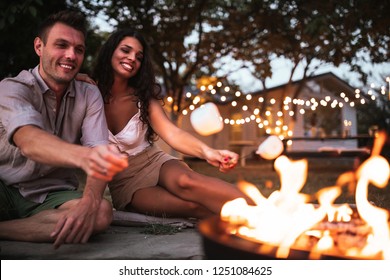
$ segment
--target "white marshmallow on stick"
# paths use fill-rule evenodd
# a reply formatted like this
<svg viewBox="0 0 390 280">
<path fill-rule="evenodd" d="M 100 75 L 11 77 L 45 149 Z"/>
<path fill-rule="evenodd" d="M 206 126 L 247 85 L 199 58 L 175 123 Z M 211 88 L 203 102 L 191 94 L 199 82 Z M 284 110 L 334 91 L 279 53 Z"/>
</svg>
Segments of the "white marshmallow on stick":
<svg viewBox="0 0 390 280">
<path fill-rule="evenodd" d="M 256 152 L 256 154 L 260 155 L 261 157 L 265 159 L 270 160 L 277 158 L 283 152 L 284 148 L 283 143 L 279 137 L 274 135 L 271 135 L 265 140 L 260 144 Z"/>
<path fill-rule="evenodd" d="M 213 103 L 209 102 L 202 105 L 196 109 L 191 113 L 190 120 L 193 127 L 196 132 L 201 135 L 206 136 L 216 133 L 220 132 L 223 128 L 223 121 L 217 106 Z"/>
</svg>

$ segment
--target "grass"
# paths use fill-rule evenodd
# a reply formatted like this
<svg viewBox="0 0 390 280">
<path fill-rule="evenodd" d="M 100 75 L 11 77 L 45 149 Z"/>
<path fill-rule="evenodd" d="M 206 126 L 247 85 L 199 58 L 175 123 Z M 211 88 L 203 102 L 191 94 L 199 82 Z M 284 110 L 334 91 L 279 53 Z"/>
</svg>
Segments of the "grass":
<svg viewBox="0 0 390 280">
<path fill-rule="evenodd" d="M 145 226 L 141 232 L 141 233 L 145 234 L 156 235 L 172 235 L 176 233 L 181 231 L 181 228 L 176 227 L 168 224 L 164 224 L 152 223 L 146 226 Z"/>
<path fill-rule="evenodd" d="M 199 160 L 186 159 L 187 164 L 193 169 L 199 173 L 220 178 L 234 184 L 241 179 L 249 182 L 257 186 L 261 192 L 266 197 L 274 191 L 280 189 L 280 180 L 278 174 L 273 168 L 273 162 L 256 159 L 248 160 L 245 167 L 238 166 L 228 173 L 221 173 L 216 168 L 209 165 L 206 162 Z M 308 174 L 306 182 L 301 192 L 308 194 L 313 194 L 323 188 L 335 185 L 336 182 L 340 175 L 346 172 L 354 170 L 354 163 L 352 159 L 308 159 Z M 386 188 L 380 189 L 372 185 L 369 186 L 368 193 L 368 200 L 372 202 L 377 206 L 383 208 L 390 209 L 390 183 Z M 335 203 L 355 203 L 354 189 L 350 192 L 347 185 Z"/>
</svg>

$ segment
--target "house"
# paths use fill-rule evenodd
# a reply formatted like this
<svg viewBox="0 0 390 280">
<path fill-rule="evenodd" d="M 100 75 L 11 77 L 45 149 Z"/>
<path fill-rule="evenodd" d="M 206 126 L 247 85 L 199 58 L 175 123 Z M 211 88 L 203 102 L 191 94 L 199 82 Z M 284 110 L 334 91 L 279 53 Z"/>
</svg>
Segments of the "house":
<svg viewBox="0 0 390 280">
<path fill-rule="evenodd" d="M 358 140 L 353 138 L 357 133 L 357 126 L 356 105 L 366 102 L 358 91 L 332 73 L 325 73 L 287 84 L 249 94 L 237 96 L 237 93 L 225 93 L 223 100 L 220 93 L 221 101 L 214 102 L 218 107 L 225 126 L 221 132 L 208 136 L 202 136 L 196 133 L 190 122 L 190 114 L 183 116 L 181 127 L 214 148 L 223 149 L 234 149 L 240 152 L 242 156 L 257 149 L 258 145 L 271 134 L 278 135 L 281 139 L 285 139 L 287 144 L 286 148 L 291 151 L 317 151 L 321 149 L 358 149 Z"/>
</svg>

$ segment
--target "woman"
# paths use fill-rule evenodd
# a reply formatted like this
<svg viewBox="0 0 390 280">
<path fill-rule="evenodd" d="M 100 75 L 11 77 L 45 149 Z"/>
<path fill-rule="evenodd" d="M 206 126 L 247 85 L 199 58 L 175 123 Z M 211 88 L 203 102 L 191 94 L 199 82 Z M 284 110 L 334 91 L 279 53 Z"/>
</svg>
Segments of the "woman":
<svg viewBox="0 0 390 280">
<path fill-rule="evenodd" d="M 93 75 L 101 91 L 105 104 L 105 112 L 109 129 L 110 140 L 122 153 L 127 154 L 129 161 L 129 167 L 118 175 L 109 183 L 109 187 L 114 207 L 118 210 L 137 212 L 152 215 L 170 217 L 188 217 L 203 218 L 220 212 L 222 206 L 226 201 L 245 196 L 236 187 L 219 179 L 202 175 L 193 171 L 182 161 L 160 150 L 154 143 L 157 137 L 161 137 L 170 146 L 181 153 L 204 159 L 213 166 L 219 167 L 220 171 L 224 172 L 235 166 L 239 155 L 230 151 L 213 149 L 183 130 L 174 125 L 167 117 L 162 107 L 160 86 L 156 82 L 148 47 L 144 39 L 138 32 L 131 29 L 125 29 L 114 32 L 100 50 Z"/>
</svg>

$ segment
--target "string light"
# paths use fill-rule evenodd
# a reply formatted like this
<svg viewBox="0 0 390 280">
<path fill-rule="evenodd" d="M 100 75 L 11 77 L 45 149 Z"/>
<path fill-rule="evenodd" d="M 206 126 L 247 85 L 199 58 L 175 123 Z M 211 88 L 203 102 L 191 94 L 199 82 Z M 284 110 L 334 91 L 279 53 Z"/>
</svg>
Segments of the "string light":
<svg viewBox="0 0 390 280">
<path fill-rule="evenodd" d="M 244 117 L 236 120 L 228 118 L 223 119 L 225 124 L 236 125 L 242 125 L 254 121 L 260 129 L 265 129 L 266 133 L 277 133 L 281 137 L 288 136 L 292 136 L 292 132 L 289 128 L 288 124 L 283 123 L 286 121 L 283 116 L 288 116 L 293 117 L 295 114 L 289 105 L 291 103 L 298 107 L 296 111 L 303 115 L 309 110 L 315 111 L 319 105 L 324 107 L 339 108 L 346 106 L 353 108 L 358 104 L 366 105 L 366 100 L 362 94 L 360 89 L 354 89 L 354 100 L 347 96 L 345 92 L 340 92 L 338 96 L 333 97 L 328 95 L 321 99 L 312 97 L 309 99 L 292 98 L 288 96 L 283 100 L 283 105 L 282 110 L 276 111 L 269 106 L 264 112 L 257 108 L 250 112 L 250 106 L 254 105 L 252 102 L 249 106 L 245 104 L 241 105 L 242 111 L 249 113 L 248 117 Z M 208 85 L 204 84 L 199 87 L 202 94 L 209 92 L 215 96 L 219 87 L 224 93 L 229 94 L 232 90 L 230 86 L 223 86 L 223 82 L 210 79 L 213 83 Z M 371 83 L 366 94 L 373 100 L 377 100 L 373 90 L 380 91 L 381 95 L 386 95 L 386 86 L 379 87 L 375 84 Z M 185 97 L 193 100 L 189 108 L 191 111 L 203 103 L 201 98 L 197 95 L 187 91 Z M 252 94 L 243 94 L 237 90 L 232 96 L 239 98 L 243 95 L 245 101 L 250 101 L 254 98 Z M 278 103 L 275 98 L 270 98 L 267 105 L 273 106 Z M 388 84 L 388 98 L 390 101 L 390 77 L 385 77 Z M 222 103 L 228 101 L 228 95 L 223 95 L 219 97 Z M 262 103 L 267 102 L 265 98 L 261 96 L 257 98 L 258 103 Z M 235 100 L 229 102 L 232 107 L 236 107 L 240 104 Z M 167 102 L 172 103 L 173 97 L 167 97 Z M 259 118 L 262 113 L 270 120 Z M 190 113 L 186 110 L 182 110 L 183 115 Z M 278 120 L 272 120 L 274 114 Z"/>
</svg>

